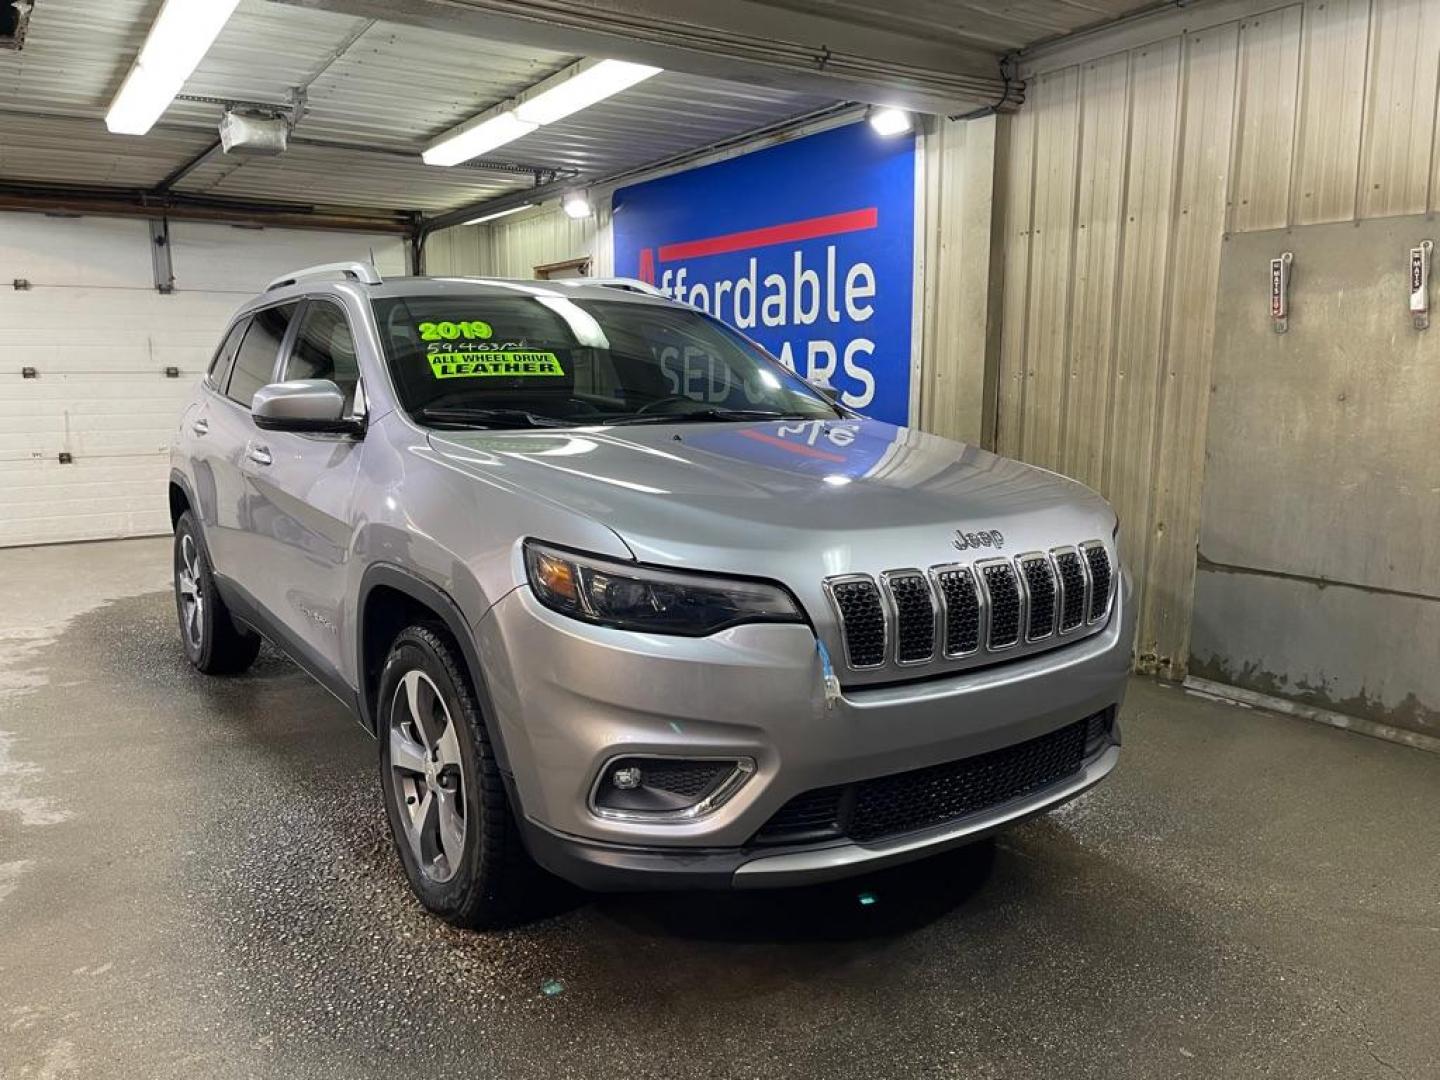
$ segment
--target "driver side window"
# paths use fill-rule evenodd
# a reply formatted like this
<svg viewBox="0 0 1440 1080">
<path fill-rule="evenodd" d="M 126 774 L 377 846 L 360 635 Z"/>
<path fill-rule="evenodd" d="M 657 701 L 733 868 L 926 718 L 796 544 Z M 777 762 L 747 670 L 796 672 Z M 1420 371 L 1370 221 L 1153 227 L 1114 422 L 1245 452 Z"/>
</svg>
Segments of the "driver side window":
<svg viewBox="0 0 1440 1080">
<path fill-rule="evenodd" d="M 311 300 L 306 307 L 283 374 L 283 379 L 327 379 L 333 381 L 345 396 L 347 415 L 352 411 L 359 371 L 354 338 L 344 311 L 339 305 L 326 300 Z"/>
<path fill-rule="evenodd" d="M 255 393 L 272 380 L 280 346 L 283 341 L 298 304 L 294 302 L 260 310 L 253 315 L 235 359 L 226 390 L 227 396 L 247 409 L 251 407 Z"/>
</svg>

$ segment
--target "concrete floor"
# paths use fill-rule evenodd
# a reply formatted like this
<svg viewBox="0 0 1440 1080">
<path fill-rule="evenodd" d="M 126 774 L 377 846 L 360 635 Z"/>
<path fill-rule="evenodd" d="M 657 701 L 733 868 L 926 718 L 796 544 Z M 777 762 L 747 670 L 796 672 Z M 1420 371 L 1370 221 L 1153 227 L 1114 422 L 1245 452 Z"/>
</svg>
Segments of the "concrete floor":
<svg viewBox="0 0 1440 1080">
<path fill-rule="evenodd" d="M 410 898 L 385 832 L 371 741 L 318 686 L 272 653 L 241 680 L 205 680 L 184 665 L 168 591 L 168 539 L 0 552 L 0 1077 L 363 1077 L 401 1074 L 488 1077 L 1106 1077 L 1432 1077 L 1440 1075 L 1440 841 L 1440 757 L 1295 720 L 1198 699 L 1175 688 L 1137 680 L 1125 714 L 1126 757 L 1114 778 L 1082 801 L 1004 836 L 998 843 L 838 887 L 757 895 L 554 897 L 552 914 L 522 929 L 486 936 L 455 931 L 423 915 Z"/>
</svg>

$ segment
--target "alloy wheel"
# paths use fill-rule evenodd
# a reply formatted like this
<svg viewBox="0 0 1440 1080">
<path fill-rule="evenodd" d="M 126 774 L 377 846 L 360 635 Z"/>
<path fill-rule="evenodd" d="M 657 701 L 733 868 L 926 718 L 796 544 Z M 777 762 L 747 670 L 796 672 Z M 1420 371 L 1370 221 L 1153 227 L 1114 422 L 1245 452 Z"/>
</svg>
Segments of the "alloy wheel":
<svg viewBox="0 0 1440 1080">
<path fill-rule="evenodd" d="M 435 683 L 422 671 L 414 669 L 402 676 L 390 706 L 389 745 L 392 797 L 397 800 L 400 820 L 413 856 L 425 876 L 439 883 L 452 879 L 462 863 L 466 833 L 465 792 L 460 746 L 452 716 Z"/>
<path fill-rule="evenodd" d="M 187 643 L 196 654 L 203 648 L 205 596 L 203 588 L 200 555 L 193 537 L 187 533 L 181 539 L 180 545 L 181 565 L 176 572 L 177 588 L 180 594 L 182 627 Z"/>
</svg>

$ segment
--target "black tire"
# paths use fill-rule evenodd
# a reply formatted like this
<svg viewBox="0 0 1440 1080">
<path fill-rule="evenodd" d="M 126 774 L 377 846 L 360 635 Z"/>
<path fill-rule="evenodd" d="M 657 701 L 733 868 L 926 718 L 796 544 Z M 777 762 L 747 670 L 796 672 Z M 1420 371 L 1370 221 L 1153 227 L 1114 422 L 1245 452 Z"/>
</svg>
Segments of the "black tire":
<svg viewBox="0 0 1440 1080">
<path fill-rule="evenodd" d="M 182 642 L 187 658 L 196 669 L 208 675 L 230 675 L 242 673 L 253 664 L 262 641 L 254 632 L 236 625 L 216 588 L 208 555 L 192 512 L 187 509 L 178 519 L 174 532 L 173 567 L 175 598 Z"/>
<path fill-rule="evenodd" d="M 478 930 L 509 924 L 522 914 L 520 902 L 534 878 L 521 844 L 496 759 L 475 698 L 455 650 L 446 637 L 429 626 L 408 627 L 395 638 L 381 673 L 376 706 L 382 789 L 392 836 L 413 891 L 427 910 L 454 925 Z M 455 836 L 457 818 L 463 831 Z"/>
</svg>

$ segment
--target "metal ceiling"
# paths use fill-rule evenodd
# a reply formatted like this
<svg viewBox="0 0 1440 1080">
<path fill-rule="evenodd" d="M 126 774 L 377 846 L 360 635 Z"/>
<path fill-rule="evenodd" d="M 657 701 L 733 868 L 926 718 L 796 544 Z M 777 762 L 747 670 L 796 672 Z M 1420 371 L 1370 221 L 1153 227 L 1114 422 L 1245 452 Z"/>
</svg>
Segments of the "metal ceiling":
<svg viewBox="0 0 1440 1080">
<path fill-rule="evenodd" d="M 835 22 L 878 31 L 907 32 L 937 40 L 991 46 L 1003 52 L 1012 52 L 1101 24 L 1145 8 L 1178 5 L 1151 0 L 1017 0 L 1001 4 L 988 0 L 889 0 L 881 5 L 869 0 L 764 0 L 768 7 L 821 16 Z"/>
<path fill-rule="evenodd" d="M 103 126 L 104 111 L 140 47 L 159 7 L 159 0 L 37 0 L 23 51 L 0 53 L 0 181 L 149 188 L 212 143 L 224 101 L 291 107 L 297 89 L 304 97 L 290 148 L 281 158 L 255 159 L 213 153 L 175 185 L 176 192 L 216 197 L 435 212 L 523 190 L 537 181 L 528 169 L 487 169 L 488 159 L 450 170 L 424 166 L 418 152 L 433 136 L 521 91 L 576 60 L 573 55 L 256 0 L 245 0 L 159 124 L 145 137 L 111 136 Z M 632 168 L 813 110 L 829 99 L 670 73 L 503 148 L 495 163 L 526 166 L 543 174 L 601 174 Z"/>
<path fill-rule="evenodd" d="M 0 187 L 47 184 L 125 188 L 148 200 L 163 179 L 182 169 L 171 190 L 182 196 L 439 213 L 573 176 L 577 182 L 634 170 L 837 105 L 838 91 L 794 90 L 780 73 L 747 81 L 669 71 L 574 116 L 508 144 L 493 157 L 450 169 L 424 166 L 419 151 L 433 136 L 513 96 L 579 58 L 573 53 L 398 22 L 405 4 L 330 0 L 243 0 L 207 56 L 151 133 L 140 138 L 110 136 L 102 117 L 154 21 L 161 0 L 36 0 L 23 50 L 0 50 Z M 863 0 L 757 0 L 785 19 L 820 17 L 841 31 L 879 37 L 883 29 L 1004 46 L 1055 36 L 1135 8 L 1138 0 L 891 0 L 882 13 Z M 210 150 L 225 103 L 270 105 L 297 118 L 290 149 L 279 158 L 245 158 Z M 558 31 L 544 41 L 566 40 Z"/>
</svg>

